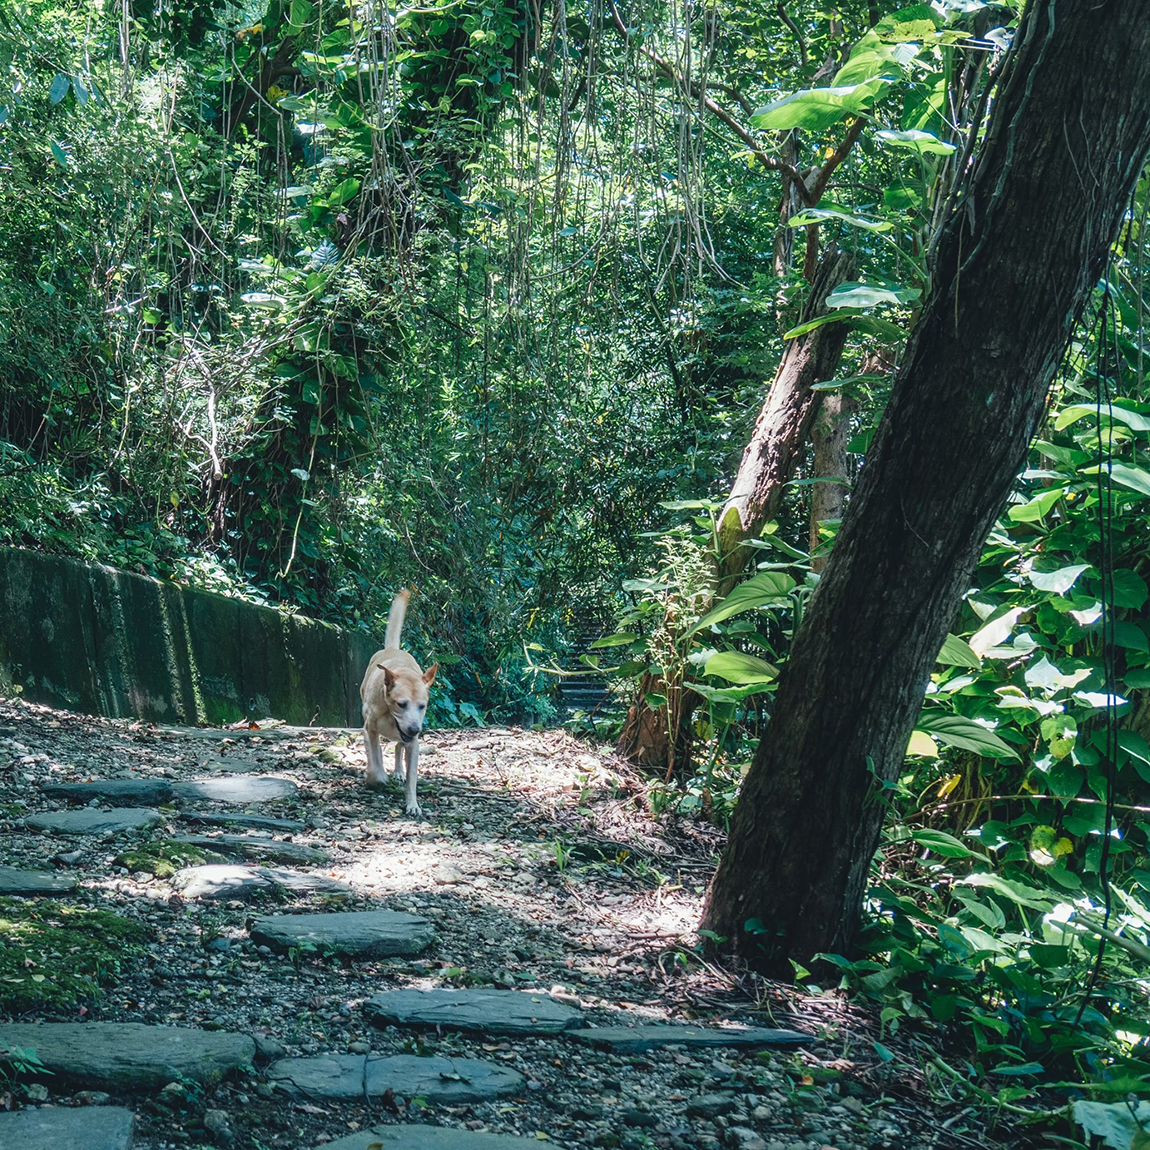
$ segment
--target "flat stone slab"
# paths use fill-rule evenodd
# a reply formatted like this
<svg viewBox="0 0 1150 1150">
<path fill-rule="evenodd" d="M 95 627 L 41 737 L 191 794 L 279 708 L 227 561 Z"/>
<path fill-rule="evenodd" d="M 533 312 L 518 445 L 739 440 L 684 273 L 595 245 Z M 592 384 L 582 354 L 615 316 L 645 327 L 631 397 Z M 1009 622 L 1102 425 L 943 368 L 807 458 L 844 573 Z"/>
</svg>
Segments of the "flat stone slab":
<svg viewBox="0 0 1150 1150">
<path fill-rule="evenodd" d="M 250 935 L 253 942 L 281 951 L 309 944 L 322 951 L 362 957 L 408 956 L 418 954 L 429 946 L 435 937 L 434 927 L 427 918 L 407 913 L 379 910 L 272 916 L 259 919 L 251 926 Z"/>
<path fill-rule="evenodd" d="M 766 1028 L 719 1029 L 676 1025 L 644 1025 L 633 1027 L 620 1026 L 569 1030 L 565 1036 L 587 1044 L 615 1052 L 637 1052 L 668 1045 L 679 1044 L 688 1047 L 793 1047 L 813 1043 L 814 1036 L 791 1031 Z"/>
<path fill-rule="evenodd" d="M 293 798 L 298 794 L 298 786 L 289 780 L 274 777 L 246 775 L 228 775 L 173 784 L 174 793 L 181 799 L 228 803 L 248 803 Z"/>
<path fill-rule="evenodd" d="M 363 1131 L 323 1144 L 322 1150 L 365 1150 L 373 1144 L 382 1145 L 383 1150 L 527 1150 L 528 1146 L 538 1150 L 540 1143 L 537 1139 L 487 1133 L 479 1133 L 462 1129 L 421 1125 L 389 1125 Z"/>
<path fill-rule="evenodd" d="M 34 896 L 35 895 L 69 893 L 76 889 L 77 881 L 74 877 L 54 872 L 30 870 L 0 866 L 0 895 Z"/>
<path fill-rule="evenodd" d="M 119 1107 L 98 1107 L 68 1108 L 51 1107 L 39 1109 L 30 1109 L 0 1114 L 0 1150 L 131 1150 L 135 1120 L 132 1111 Z"/>
<path fill-rule="evenodd" d="M 329 854 L 321 849 L 303 844 L 279 841 L 273 839 L 233 835 L 186 835 L 175 837 L 172 841 L 213 851 L 225 856 L 238 857 L 257 862 L 273 862 L 300 863 L 308 865 L 321 865 L 329 860 Z"/>
<path fill-rule="evenodd" d="M 189 898 L 213 899 L 251 899 L 274 893 L 279 888 L 294 893 L 320 893 L 336 895 L 347 895 L 353 893 L 351 887 L 330 878 L 279 868 L 217 864 L 185 868 L 176 873 L 172 880 L 172 886 Z"/>
<path fill-rule="evenodd" d="M 343 1099 L 363 1099 L 366 1090 L 367 1097 L 379 1097 L 389 1090 L 404 1098 L 421 1097 L 431 1104 L 459 1104 L 483 1101 L 519 1092 L 525 1087 L 525 1078 L 514 1069 L 477 1059 L 433 1057 L 428 1058 L 405 1054 L 380 1058 L 346 1054 L 284 1059 L 270 1065 L 266 1072 L 268 1078 L 278 1082 L 291 1093 L 312 1098 Z"/>
<path fill-rule="evenodd" d="M 179 816 L 183 820 L 213 826 L 236 826 L 254 829 L 263 829 L 286 832 L 296 832 L 304 829 L 305 824 L 301 821 L 242 812 L 231 814 L 221 814 L 205 812 L 184 812 Z"/>
<path fill-rule="evenodd" d="M 234 1033 L 128 1023 L 90 1023 L 22 1023 L 0 1024 L 0 1050 L 15 1047 L 34 1050 L 38 1059 L 55 1079 L 99 1089 L 159 1089 L 173 1080 L 188 1079 L 209 1087 L 216 1084 L 226 1073 L 254 1062 L 255 1044 L 250 1036 Z"/>
<path fill-rule="evenodd" d="M 82 835 L 125 832 L 147 828 L 160 821 L 160 812 L 154 809 L 125 807 L 109 811 L 87 808 L 77 810 L 39 813 L 27 816 L 23 821 L 29 829 L 60 835 Z"/>
<path fill-rule="evenodd" d="M 376 995 L 364 1004 L 368 1017 L 377 1025 L 443 1026 L 450 1029 L 477 1031 L 492 1035 L 555 1034 L 580 1026 L 583 1021 L 582 1013 L 543 994 L 510 990 L 479 989 L 469 990 L 436 989 L 432 990 L 397 990 Z"/>
<path fill-rule="evenodd" d="M 122 779 L 94 780 L 76 783 L 47 783 L 40 788 L 46 796 L 63 800 L 75 804 L 84 804 L 95 798 L 114 806 L 139 806 L 166 803 L 172 801 L 176 793 L 171 782 L 164 779 L 142 779 Z"/>
</svg>

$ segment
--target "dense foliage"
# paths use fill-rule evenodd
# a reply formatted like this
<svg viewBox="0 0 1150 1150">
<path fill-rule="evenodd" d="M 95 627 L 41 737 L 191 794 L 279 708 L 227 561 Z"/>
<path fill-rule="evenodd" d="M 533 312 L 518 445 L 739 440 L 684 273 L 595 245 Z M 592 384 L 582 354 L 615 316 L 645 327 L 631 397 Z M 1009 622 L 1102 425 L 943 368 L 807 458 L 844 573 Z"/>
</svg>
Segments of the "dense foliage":
<svg viewBox="0 0 1150 1150">
<path fill-rule="evenodd" d="M 0 542 L 68 552 L 379 631 L 393 589 L 414 582 L 411 646 L 442 663 L 439 722 L 556 718 L 548 667 L 582 635 L 612 629 L 583 662 L 663 706 L 675 690 L 695 697 L 692 763 L 651 790 L 655 815 L 722 818 L 770 713 L 772 684 L 818 577 L 808 547 L 809 459 L 754 549 L 755 569 L 725 600 L 715 596 L 715 519 L 820 251 L 834 242 L 855 252 L 859 279 L 836 289 L 823 320 L 852 327 L 839 379 L 858 410 L 850 451 L 860 466 L 928 276 L 926 257 L 965 163 L 975 152 L 1018 7 L 957 0 L 928 4 L 739 0 L 722 8 L 655 1 L 545 9 L 511 3 L 327 6 L 317 3 L 0 3 L 0 374 Z M 866 956 L 829 956 L 850 986 L 881 1001 L 884 1025 L 961 1023 L 961 1068 L 938 1059 L 937 1083 L 1019 1107 L 1039 1085 L 1090 1079 L 1114 1093 L 1147 1090 L 1145 961 L 1150 955 L 1150 783 L 1149 408 L 1144 392 L 1144 232 L 1150 189 L 1142 183 L 1094 313 L 1061 372 L 1048 423 L 942 651 L 899 789 L 874 798 L 890 805 L 888 844 L 874 868 Z M 1110 940 L 1095 998 L 1081 996 L 1102 938 Z M 823 522 L 821 551 L 833 546 L 835 522 Z M 590 717 L 607 734 L 618 717 Z"/>
</svg>

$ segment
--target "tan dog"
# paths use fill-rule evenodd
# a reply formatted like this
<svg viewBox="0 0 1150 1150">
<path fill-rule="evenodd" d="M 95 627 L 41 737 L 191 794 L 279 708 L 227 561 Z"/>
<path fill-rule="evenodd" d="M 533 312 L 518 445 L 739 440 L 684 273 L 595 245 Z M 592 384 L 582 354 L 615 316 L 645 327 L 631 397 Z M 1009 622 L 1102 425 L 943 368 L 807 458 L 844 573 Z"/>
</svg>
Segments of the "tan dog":
<svg viewBox="0 0 1150 1150">
<path fill-rule="evenodd" d="M 361 685 L 361 693 L 367 763 L 366 786 L 370 789 L 384 789 L 388 782 L 379 739 L 396 740 L 394 775 L 397 782 L 406 756 L 406 813 L 417 816 L 422 813 L 416 797 L 419 737 L 426 713 L 430 686 L 436 675 L 437 663 L 423 672 L 414 658 L 398 647 L 410 593 L 405 589 L 397 593 L 391 605 L 386 628 L 385 647 L 372 657 Z"/>
</svg>

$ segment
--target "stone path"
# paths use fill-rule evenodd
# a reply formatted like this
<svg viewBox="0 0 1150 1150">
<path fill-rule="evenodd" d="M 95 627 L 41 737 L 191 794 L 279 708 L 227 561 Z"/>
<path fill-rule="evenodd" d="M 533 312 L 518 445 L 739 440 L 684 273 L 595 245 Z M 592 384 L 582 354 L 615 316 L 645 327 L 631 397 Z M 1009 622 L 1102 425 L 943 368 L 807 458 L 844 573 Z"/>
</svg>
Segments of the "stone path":
<svg viewBox="0 0 1150 1150">
<path fill-rule="evenodd" d="M 237 899 L 248 901 L 277 894 L 280 890 L 295 893 L 317 893 L 342 896 L 352 894 L 352 887 L 327 877 L 278 868 L 215 864 L 183 868 L 172 878 L 172 887 L 187 898 L 208 900 Z"/>
<path fill-rule="evenodd" d="M 85 835 L 112 834 L 142 830 L 159 822 L 161 818 L 160 812 L 152 809 L 123 807 L 108 811 L 86 808 L 72 811 L 50 812 L 28 816 L 24 822 L 30 829 L 56 835 Z"/>
<path fill-rule="evenodd" d="M 540 1140 L 488 1133 L 480 1133 L 452 1128 L 421 1126 L 378 1126 L 325 1144 L 325 1150 L 366 1150 L 375 1145 L 381 1150 L 526 1150 L 530 1147 L 539 1150 Z"/>
<path fill-rule="evenodd" d="M 435 928 L 428 919 L 414 915 L 390 911 L 355 911 L 265 917 L 255 921 L 250 928 L 250 937 L 256 943 L 281 952 L 297 947 L 310 947 L 322 952 L 364 958 L 417 955 L 426 949 L 435 939 Z"/>
<path fill-rule="evenodd" d="M 225 1075 L 255 1061 L 255 1042 L 247 1035 L 125 1023 L 95 1023 L 80 1024 L 64 1023 L 0 1023 L 0 1049 L 32 1050 L 43 1067 L 53 1076 L 81 1086 L 108 1089 L 158 1089 L 174 1080 L 186 1080 L 206 1086 L 216 1085 Z"/>
<path fill-rule="evenodd" d="M 70 893 L 76 889 L 77 881 L 75 877 L 52 872 L 28 870 L 4 866 L 0 866 L 0 896 L 28 896 Z"/>
<path fill-rule="evenodd" d="M 704 961 L 693 930 L 721 836 L 706 824 L 654 819 L 643 803 L 644 783 L 604 749 L 557 731 L 434 731 L 422 747 L 421 820 L 406 819 L 397 794 L 364 791 L 362 742 L 356 732 L 301 729 L 188 731 L 85 718 L 0 700 L 0 767 L 7 783 L 0 819 L 0 1008 L 0 1052 L 13 1051 L 0 1097 L 0 1150 L 71 1150 L 73 1129 L 85 1150 L 319 1150 L 522 1150 L 527 1144 L 638 1150 L 943 1150 L 934 1140 L 942 1122 L 963 1150 L 989 1145 L 985 1124 L 958 1099 L 920 1119 L 905 1098 L 892 1101 L 887 1067 L 871 1054 L 878 1025 L 834 996 L 784 990 Z M 24 1064 L 34 1055 L 52 1074 L 38 1077 Z"/>
<path fill-rule="evenodd" d="M 180 799 L 230 803 L 244 803 L 261 802 L 296 797 L 299 788 L 293 782 L 281 778 L 247 775 L 216 777 L 177 783 L 172 788 Z"/>
<path fill-rule="evenodd" d="M 581 1042 L 618 1053 L 634 1053 L 671 1045 L 687 1048 L 763 1048 L 767 1047 L 794 1048 L 809 1045 L 815 1040 L 811 1035 L 791 1031 L 763 1028 L 723 1029 L 660 1025 L 640 1026 L 608 1026 L 591 1029 L 576 1029 L 568 1031 L 566 1036 Z"/>
<path fill-rule="evenodd" d="M 209 850 L 228 857 L 239 857 L 251 861 L 266 862 L 297 863 L 305 865 L 322 865 L 331 858 L 328 852 L 318 848 L 287 841 L 281 841 L 266 837 L 254 837 L 224 834 L 220 835 L 177 835 L 170 841 Z"/>
<path fill-rule="evenodd" d="M 131 1150 L 135 1120 L 133 1113 L 128 1108 L 107 1107 L 33 1109 L 0 1114 L 0 1150 Z"/>
<path fill-rule="evenodd" d="M 584 1017 L 582 1013 L 543 994 L 502 990 L 398 990 L 374 996 L 364 1005 L 365 1012 L 376 1025 L 439 1026 L 450 1029 L 475 1031 L 496 1035 L 553 1035 L 580 1025 Z"/>
<path fill-rule="evenodd" d="M 432 1105 L 480 1102 L 515 1094 L 527 1085 L 524 1076 L 511 1068 L 476 1059 L 464 1058 L 421 1057 L 407 1054 L 380 1058 L 349 1054 L 283 1060 L 273 1063 L 266 1071 L 267 1077 L 291 1093 L 311 1099 L 337 1099 L 378 1098 L 388 1093 L 408 1099 L 417 1097 Z"/>
<path fill-rule="evenodd" d="M 75 804 L 85 804 L 94 798 L 115 806 L 151 806 L 170 802 L 176 796 L 172 784 L 162 779 L 106 779 L 72 783 L 47 783 L 41 789 L 46 796 Z"/>
</svg>

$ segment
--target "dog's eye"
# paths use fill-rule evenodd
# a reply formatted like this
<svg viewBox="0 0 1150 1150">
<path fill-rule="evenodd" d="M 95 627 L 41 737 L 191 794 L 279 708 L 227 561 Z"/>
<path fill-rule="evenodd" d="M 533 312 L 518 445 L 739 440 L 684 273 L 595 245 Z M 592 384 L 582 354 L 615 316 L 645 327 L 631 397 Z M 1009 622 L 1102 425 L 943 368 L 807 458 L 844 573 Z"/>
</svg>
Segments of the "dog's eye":
<svg viewBox="0 0 1150 1150">
<path fill-rule="evenodd" d="M 419 704 L 419 708 L 418 709 L 422 711 L 426 709 L 426 704 Z"/>
</svg>

